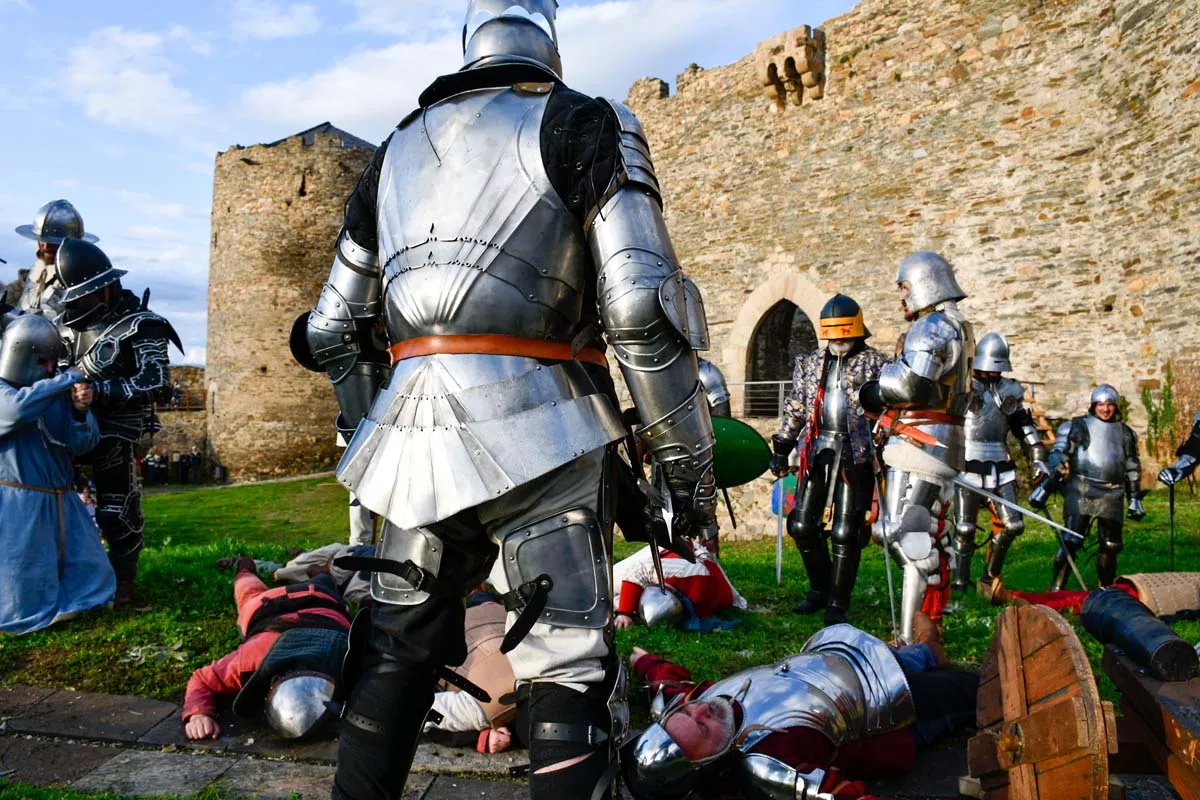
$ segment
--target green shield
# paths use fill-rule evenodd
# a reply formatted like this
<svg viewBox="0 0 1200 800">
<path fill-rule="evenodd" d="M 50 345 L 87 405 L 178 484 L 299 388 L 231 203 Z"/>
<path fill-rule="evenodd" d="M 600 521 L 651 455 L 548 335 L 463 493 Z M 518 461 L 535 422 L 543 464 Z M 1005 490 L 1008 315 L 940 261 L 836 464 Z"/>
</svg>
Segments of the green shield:
<svg viewBox="0 0 1200 800">
<path fill-rule="evenodd" d="M 761 475 L 768 469 L 771 453 L 767 442 L 749 425 L 736 419 L 713 416 L 712 421 L 715 437 L 713 452 L 713 468 L 716 485 L 720 488 L 728 488 L 748 483 Z"/>
</svg>

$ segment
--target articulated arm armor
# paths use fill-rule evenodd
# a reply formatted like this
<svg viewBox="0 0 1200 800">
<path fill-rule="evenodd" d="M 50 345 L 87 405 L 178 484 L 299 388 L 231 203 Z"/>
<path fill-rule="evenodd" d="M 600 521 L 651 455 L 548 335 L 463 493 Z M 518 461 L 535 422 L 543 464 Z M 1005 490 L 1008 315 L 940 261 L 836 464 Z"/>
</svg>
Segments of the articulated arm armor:
<svg viewBox="0 0 1200 800">
<path fill-rule="evenodd" d="M 348 437 L 368 411 L 375 394 L 386 378 L 388 371 L 375 340 L 374 327 L 382 309 L 378 255 L 357 245 L 344 229 L 337 243 L 335 260 L 316 307 L 310 312 L 305 336 L 311 359 L 329 374 L 341 412 L 337 428 Z"/>
<path fill-rule="evenodd" d="M 1027 457 L 1037 470 L 1044 468 L 1047 455 L 1045 447 L 1036 428 L 1032 414 L 1023 404 L 1024 392 L 1019 382 L 1004 379 L 997 390 L 1002 409 L 1006 413 L 1009 429 L 1020 442 Z"/>
<path fill-rule="evenodd" d="M 1056 432 L 1056 439 L 1050 450 L 1047 460 L 1048 465 L 1053 472 L 1060 476 L 1067 474 L 1071 457 L 1078 445 L 1071 440 L 1072 423 L 1068 421 L 1060 424 Z"/>
<path fill-rule="evenodd" d="M 950 393 L 954 387 L 945 385 L 948 376 L 965 378 L 955 382 L 960 390 L 966 388 L 965 376 L 956 376 L 955 371 L 964 371 L 963 358 L 964 336 L 946 312 L 936 311 L 918 319 L 906 337 L 904 350 L 896 360 L 884 366 L 880 374 L 879 383 L 880 398 L 886 406 L 900 409 L 915 408 L 950 411 L 955 398 Z M 956 413 L 966 413 L 964 408 Z"/>
<path fill-rule="evenodd" d="M 1122 423 L 1125 434 L 1124 438 L 1125 446 L 1124 461 L 1126 498 L 1130 501 L 1131 507 L 1136 501 L 1139 512 L 1141 509 L 1139 496 L 1140 489 L 1140 475 L 1141 471 L 1136 434 L 1132 429 Z"/>
<path fill-rule="evenodd" d="M 1177 460 L 1175 464 L 1162 470 L 1157 478 L 1165 484 L 1172 485 L 1191 475 L 1200 461 L 1200 411 L 1195 415 L 1189 437 L 1176 451 Z"/>
<path fill-rule="evenodd" d="M 644 425 L 636 432 L 663 468 L 673 494 L 710 518 L 715 507 L 716 491 L 711 469 L 713 436 L 707 400 L 699 379 L 695 351 L 708 348 L 708 330 L 699 289 L 679 268 L 662 215 L 658 187 L 640 124 L 626 107 L 611 102 L 621 122 L 620 155 L 624 166 L 601 202 L 587 232 L 594 261 L 598 270 L 598 300 L 601 319 Z"/>
<path fill-rule="evenodd" d="M 763 754 L 749 754 L 743 758 L 740 767 L 740 786 L 743 797 L 755 800 L 833 800 L 833 794 L 820 792 L 825 778 L 825 771 L 816 767 L 808 772 L 802 772 L 773 757 Z"/>
</svg>

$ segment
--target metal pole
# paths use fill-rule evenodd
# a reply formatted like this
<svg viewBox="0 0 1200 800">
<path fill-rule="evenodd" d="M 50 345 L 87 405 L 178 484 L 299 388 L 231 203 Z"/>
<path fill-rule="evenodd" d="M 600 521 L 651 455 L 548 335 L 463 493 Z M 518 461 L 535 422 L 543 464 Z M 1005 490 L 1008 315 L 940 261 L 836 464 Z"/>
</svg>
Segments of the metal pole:
<svg viewBox="0 0 1200 800">
<path fill-rule="evenodd" d="M 1173 483 L 1168 485 L 1169 491 L 1169 529 L 1170 533 L 1169 538 L 1170 568 L 1171 572 L 1175 571 L 1174 552 L 1175 524 L 1175 485 Z"/>
<path fill-rule="evenodd" d="M 783 481 L 786 475 L 777 480 L 776 484 L 779 488 L 779 494 L 777 512 L 776 516 L 777 520 L 776 555 L 776 578 L 777 586 L 781 584 L 783 552 L 784 510 L 785 490 L 786 487 Z"/>
</svg>

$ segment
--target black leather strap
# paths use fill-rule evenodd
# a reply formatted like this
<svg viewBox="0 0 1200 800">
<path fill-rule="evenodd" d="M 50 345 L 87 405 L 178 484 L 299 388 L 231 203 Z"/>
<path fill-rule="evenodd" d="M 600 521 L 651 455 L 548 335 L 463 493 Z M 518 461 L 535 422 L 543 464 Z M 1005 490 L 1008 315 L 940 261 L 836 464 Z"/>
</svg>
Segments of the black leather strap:
<svg viewBox="0 0 1200 800">
<path fill-rule="evenodd" d="M 451 587 L 445 585 L 438 576 L 421 567 L 410 559 L 403 562 L 387 559 L 356 556 L 343 556 L 334 560 L 333 564 L 345 570 L 385 573 L 399 577 L 411 585 L 415 591 L 448 596 L 457 596 L 457 592 Z"/>
<path fill-rule="evenodd" d="M 487 692 L 464 676 L 444 666 L 439 669 L 439 677 L 482 703 L 488 703 L 492 699 Z"/>
<path fill-rule="evenodd" d="M 594 726 L 568 723 L 543 722 L 532 726 L 532 738 L 547 741 L 582 743 L 597 747 L 607 744 L 610 735 L 605 731 Z"/>
<path fill-rule="evenodd" d="M 523 606 L 517 619 L 508 631 L 501 643 L 500 652 L 506 654 L 515 648 L 527 636 L 545 608 L 548 596 L 553 587 L 553 581 L 548 574 L 543 574 L 505 594 L 501 599 L 506 609 L 512 611 Z"/>
</svg>

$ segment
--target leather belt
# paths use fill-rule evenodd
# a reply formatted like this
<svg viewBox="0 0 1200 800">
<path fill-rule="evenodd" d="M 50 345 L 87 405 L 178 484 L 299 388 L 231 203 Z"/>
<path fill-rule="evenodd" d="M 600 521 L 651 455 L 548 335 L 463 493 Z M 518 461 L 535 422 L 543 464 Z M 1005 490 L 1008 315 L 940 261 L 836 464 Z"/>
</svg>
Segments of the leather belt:
<svg viewBox="0 0 1200 800">
<path fill-rule="evenodd" d="M 517 356 L 544 360 L 585 362 L 608 369 L 608 363 L 602 351 L 594 347 L 585 347 L 575 353 L 569 343 L 548 341 L 498 334 L 459 334 L 427 336 L 408 339 L 391 346 L 388 351 L 393 365 L 403 360 L 415 357 L 442 354 L 469 354 Z"/>
<path fill-rule="evenodd" d="M 63 495 L 72 490 L 68 488 L 57 489 L 23 484 L 0 480 L 0 485 L 19 489 L 56 495 L 59 533 L 58 538 L 58 569 L 59 577 L 62 577 L 65 564 L 66 538 L 66 527 Z"/>
</svg>

